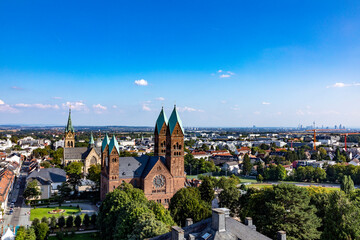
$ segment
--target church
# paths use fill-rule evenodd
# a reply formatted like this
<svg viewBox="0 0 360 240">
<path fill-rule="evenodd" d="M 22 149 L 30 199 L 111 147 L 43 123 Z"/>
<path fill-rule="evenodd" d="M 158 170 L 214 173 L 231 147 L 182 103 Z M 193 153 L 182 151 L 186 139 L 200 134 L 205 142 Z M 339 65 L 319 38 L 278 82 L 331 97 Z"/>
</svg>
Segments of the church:
<svg viewBox="0 0 360 240">
<path fill-rule="evenodd" d="M 140 157 L 119 157 L 119 146 L 117 140 L 113 135 L 111 139 L 106 135 L 102 143 L 101 150 L 101 183 L 100 188 L 101 200 L 104 200 L 107 193 L 111 192 L 123 182 L 127 182 L 138 188 L 142 189 L 148 200 L 153 200 L 168 207 L 171 198 L 178 190 L 184 187 L 186 178 L 184 170 L 184 131 L 180 117 L 175 106 L 168 121 L 163 109 L 161 111 L 155 125 L 154 138 L 154 156 L 150 156 L 144 155 Z"/>
<path fill-rule="evenodd" d="M 71 116 L 71 108 L 69 112 L 68 122 L 65 131 L 64 147 L 63 156 L 63 165 L 65 166 L 73 162 L 82 162 L 84 166 L 83 169 L 83 173 L 86 175 L 90 166 L 93 165 L 100 164 L 101 160 L 100 161 L 101 149 L 101 142 L 98 141 L 95 143 L 92 133 L 90 139 L 88 147 L 75 147 L 75 133 L 74 129 L 72 125 Z"/>
</svg>

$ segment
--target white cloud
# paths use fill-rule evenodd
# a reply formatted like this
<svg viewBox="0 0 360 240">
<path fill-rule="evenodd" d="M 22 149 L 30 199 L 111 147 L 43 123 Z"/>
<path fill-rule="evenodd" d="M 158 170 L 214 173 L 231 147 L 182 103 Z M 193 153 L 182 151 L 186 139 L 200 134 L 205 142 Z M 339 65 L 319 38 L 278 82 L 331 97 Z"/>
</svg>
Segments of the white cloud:
<svg viewBox="0 0 360 240">
<path fill-rule="evenodd" d="M 177 110 L 180 112 L 204 112 L 204 110 L 198 109 L 197 109 L 190 107 L 184 106 L 186 107 L 177 107 Z"/>
<path fill-rule="evenodd" d="M 262 102 L 263 105 L 270 105 L 270 103 L 268 102 Z"/>
<path fill-rule="evenodd" d="M 337 82 L 339 83 L 336 83 L 330 86 L 327 86 L 327 88 L 340 88 L 347 87 L 356 86 L 360 86 L 360 83 L 354 83 L 348 84 L 341 82 Z"/>
<path fill-rule="evenodd" d="M 149 103 L 143 103 L 142 108 L 144 111 L 151 111 L 151 109 L 148 104 Z"/>
<path fill-rule="evenodd" d="M 223 74 L 219 76 L 221 77 L 219 78 L 228 78 L 232 76 L 228 74 Z"/>
<path fill-rule="evenodd" d="M 155 99 L 159 101 L 164 101 L 166 99 L 162 97 L 158 97 L 158 98 Z"/>
<path fill-rule="evenodd" d="M 16 86 L 12 86 L 11 88 L 15 90 L 23 90 L 23 88 Z"/>
<path fill-rule="evenodd" d="M 226 100 L 222 100 L 220 101 L 222 104 L 226 104 L 228 102 Z"/>
<path fill-rule="evenodd" d="M 5 103 L 4 101 L 0 99 L 0 112 L 4 112 L 15 113 L 19 112 L 18 110 Z"/>
<path fill-rule="evenodd" d="M 136 81 L 134 83 L 139 86 L 147 86 L 148 84 L 148 82 L 146 80 L 142 79 L 138 80 L 134 80 Z"/>
<path fill-rule="evenodd" d="M 58 97 L 54 96 L 56 97 L 52 97 L 52 99 L 57 99 L 58 100 L 62 99 L 62 97 Z"/>
<path fill-rule="evenodd" d="M 59 109 L 59 106 L 57 104 L 53 105 L 49 104 L 31 104 L 21 103 L 17 103 L 19 104 L 15 104 L 14 106 L 20 108 L 29 108 L 46 109 Z"/>
<path fill-rule="evenodd" d="M 117 105 L 113 105 L 112 108 L 116 109 L 117 107 Z"/>
<path fill-rule="evenodd" d="M 259 111 L 255 111 L 254 113 L 255 115 L 259 115 L 261 113 Z"/>
<path fill-rule="evenodd" d="M 306 114 L 301 110 L 300 109 L 296 111 L 296 115 L 301 115 L 301 116 Z"/>
<path fill-rule="evenodd" d="M 98 114 L 103 112 L 103 111 L 107 110 L 107 107 L 100 104 L 96 104 L 95 106 L 95 104 L 91 107 L 93 107 L 95 113 L 99 113 Z"/>
<path fill-rule="evenodd" d="M 220 73 L 223 72 L 221 69 L 216 72 Z"/>
<path fill-rule="evenodd" d="M 232 71 L 227 71 L 228 74 L 233 75 L 236 73 L 230 72 Z"/>
<path fill-rule="evenodd" d="M 67 102 L 62 104 L 62 108 L 67 109 L 71 107 L 72 110 L 79 111 L 88 111 L 88 109 L 86 105 L 81 101 L 76 101 L 78 102 Z"/>
</svg>

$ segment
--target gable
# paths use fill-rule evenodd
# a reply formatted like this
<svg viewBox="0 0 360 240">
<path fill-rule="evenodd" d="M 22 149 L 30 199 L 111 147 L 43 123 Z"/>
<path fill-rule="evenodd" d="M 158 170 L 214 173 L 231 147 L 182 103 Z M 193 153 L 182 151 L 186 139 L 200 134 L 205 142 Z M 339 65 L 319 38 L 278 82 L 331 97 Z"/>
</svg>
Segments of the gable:
<svg viewBox="0 0 360 240">
<path fill-rule="evenodd" d="M 163 174 L 171 174 L 165 164 L 164 159 L 165 158 L 159 157 L 151 157 L 151 159 L 148 164 L 150 165 L 148 166 L 147 167 L 147 171 L 144 171 L 143 178 L 146 179 L 149 175 L 153 175 L 153 173 L 158 173 L 159 171 Z"/>
</svg>

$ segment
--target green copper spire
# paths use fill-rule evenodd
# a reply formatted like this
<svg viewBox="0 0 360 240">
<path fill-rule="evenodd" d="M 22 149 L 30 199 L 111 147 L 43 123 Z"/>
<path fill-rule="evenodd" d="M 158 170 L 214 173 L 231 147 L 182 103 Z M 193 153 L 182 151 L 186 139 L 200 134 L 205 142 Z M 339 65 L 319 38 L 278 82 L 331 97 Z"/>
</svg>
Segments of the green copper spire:
<svg viewBox="0 0 360 240">
<path fill-rule="evenodd" d="M 181 129 L 183 134 L 185 133 L 182 125 L 182 122 L 176 109 L 176 105 L 175 105 L 172 113 L 169 119 L 169 124 L 170 134 L 172 134 L 175 127 L 178 122 Z"/>
<path fill-rule="evenodd" d="M 119 150 L 119 146 L 117 141 L 115 137 L 115 136 L 114 134 L 111 140 L 110 139 L 109 148 L 109 155 L 110 153 L 115 146 L 115 150 L 116 149 L 118 154 L 120 154 Z"/>
<path fill-rule="evenodd" d="M 102 145 L 102 153 L 108 144 L 109 144 L 110 140 L 107 134 L 106 134 L 103 140 Z"/>
<path fill-rule="evenodd" d="M 74 132 L 74 129 L 72 125 L 71 116 L 71 107 L 69 110 L 69 114 L 68 121 L 65 131 L 66 132 L 70 132 L 68 131 L 73 132 Z"/>
<path fill-rule="evenodd" d="M 89 143 L 89 147 L 94 147 L 95 144 L 92 132 L 91 131 L 91 135 Z"/>
<path fill-rule="evenodd" d="M 160 131 L 164 123 L 165 123 L 167 126 L 168 122 L 167 118 L 163 109 L 163 106 L 156 122 L 156 126 L 158 134 L 160 134 Z"/>
</svg>

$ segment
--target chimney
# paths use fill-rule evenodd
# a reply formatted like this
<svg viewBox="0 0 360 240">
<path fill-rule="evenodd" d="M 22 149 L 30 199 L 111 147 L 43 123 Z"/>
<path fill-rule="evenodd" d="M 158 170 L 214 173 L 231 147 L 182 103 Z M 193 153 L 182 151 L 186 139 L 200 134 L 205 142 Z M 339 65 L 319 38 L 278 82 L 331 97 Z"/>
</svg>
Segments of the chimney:
<svg viewBox="0 0 360 240">
<path fill-rule="evenodd" d="M 188 239 L 189 240 L 195 240 L 196 239 L 194 235 L 193 234 L 189 234 Z"/>
<path fill-rule="evenodd" d="M 277 234 L 277 240 L 286 240 L 286 232 L 284 231 L 278 231 Z"/>
<path fill-rule="evenodd" d="M 190 218 L 186 218 L 185 225 L 185 227 L 189 226 L 193 224 L 193 220 Z"/>
<path fill-rule="evenodd" d="M 225 213 L 222 209 L 218 208 L 216 208 L 212 210 L 212 229 L 216 231 L 223 232 L 227 231 L 226 230 L 225 221 Z"/>
<path fill-rule="evenodd" d="M 171 235 L 171 240 L 184 240 L 184 230 L 181 228 L 177 226 L 173 226 L 172 228 Z"/>
<path fill-rule="evenodd" d="M 246 217 L 245 220 L 245 225 L 252 229 L 256 231 L 256 227 L 257 226 L 253 225 L 253 221 L 251 217 Z"/>
</svg>

